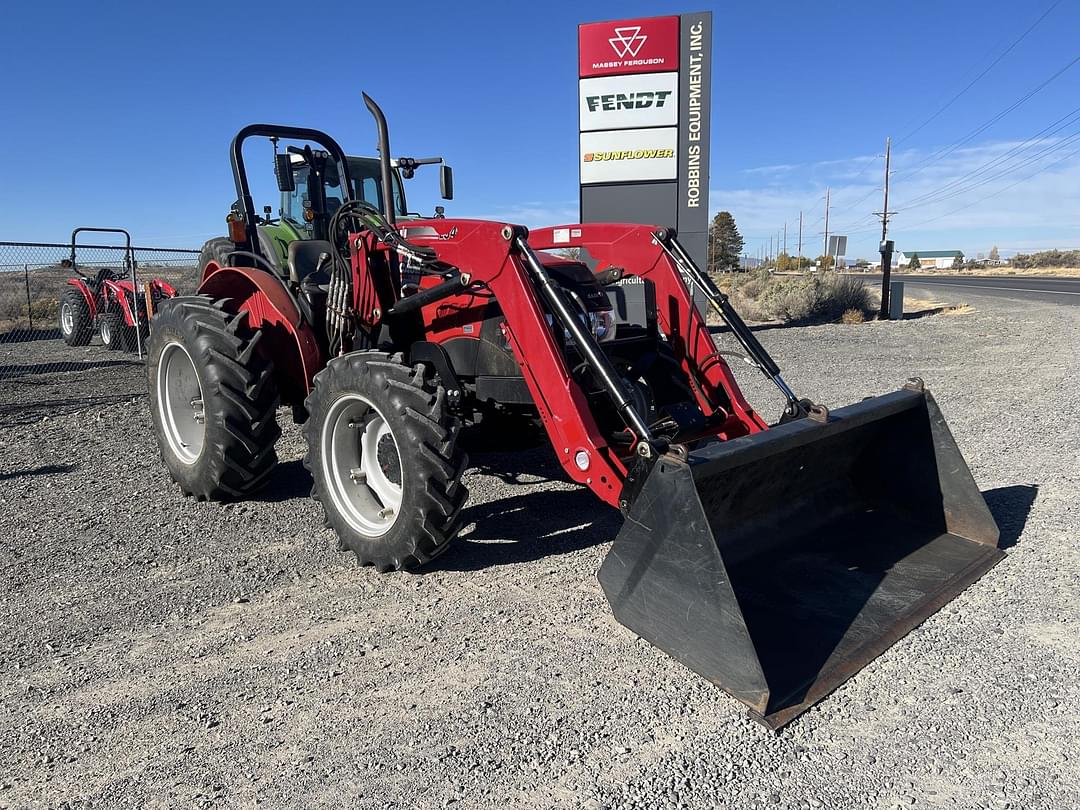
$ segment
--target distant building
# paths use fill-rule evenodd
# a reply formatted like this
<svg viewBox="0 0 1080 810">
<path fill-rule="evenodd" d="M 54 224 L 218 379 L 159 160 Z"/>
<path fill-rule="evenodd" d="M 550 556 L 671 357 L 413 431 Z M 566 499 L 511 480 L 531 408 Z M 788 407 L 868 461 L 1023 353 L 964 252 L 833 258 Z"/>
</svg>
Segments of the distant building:
<svg viewBox="0 0 1080 810">
<path fill-rule="evenodd" d="M 921 269 L 942 268 L 951 268 L 956 258 L 963 261 L 965 257 L 961 250 L 914 250 L 910 251 L 901 251 L 897 253 L 894 262 L 896 268 L 906 268 L 914 255 L 918 257 Z"/>
</svg>

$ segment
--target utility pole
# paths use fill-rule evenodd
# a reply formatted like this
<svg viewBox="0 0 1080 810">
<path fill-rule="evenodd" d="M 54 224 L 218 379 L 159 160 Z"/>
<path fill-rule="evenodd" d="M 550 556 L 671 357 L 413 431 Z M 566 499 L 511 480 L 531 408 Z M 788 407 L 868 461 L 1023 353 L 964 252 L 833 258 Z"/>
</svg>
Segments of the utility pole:
<svg viewBox="0 0 1080 810">
<path fill-rule="evenodd" d="M 889 187 L 891 144 L 891 137 L 887 137 L 885 155 L 885 167 L 883 187 L 883 212 L 875 212 L 881 217 L 882 225 L 882 231 L 879 249 L 881 257 L 882 278 L 880 318 L 888 319 L 890 311 L 890 291 L 891 265 L 894 242 L 887 240 L 889 217 L 897 212 L 889 212 Z"/>
<path fill-rule="evenodd" d="M 827 187 L 825 202 L 825 225 L 824 236 L 823 259 L 822 258 L 823 265 L 822 270 L 827 269 L 828 246 L 829 228 L 830 188 Z"/>
<path fill-rule="evenodd" d="M 785 254 L 787 254 L 787 244 L 786 240 L 787 234 L 787 224 L 785 221 L 784 225 L 783 240 L 783 249 Z"/>
<path fill-rule="evenodd" d="M 798 249 L 798 256 L 801 261 L 802 255 L 802 243 L 803 221 L 803 213 L 800 209 L 799 218 L 799 226 Z M 802 269 L 800 267 L 796 269 Z"/>
</svg>

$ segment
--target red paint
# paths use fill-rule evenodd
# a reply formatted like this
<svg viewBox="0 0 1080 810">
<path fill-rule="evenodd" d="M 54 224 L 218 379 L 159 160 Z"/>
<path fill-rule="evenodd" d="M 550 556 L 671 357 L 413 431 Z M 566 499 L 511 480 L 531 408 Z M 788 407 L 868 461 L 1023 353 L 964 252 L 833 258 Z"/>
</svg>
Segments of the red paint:
<svg viewBox="0 0 1080 810">
<path fill-rule="evenodd" d="M 90 317 L 92 318 L 96 317 L 98 308 L 97 303 L 88 286 L 83 279 L 69 278 L 66 283 L 76 288 L 82 295 L 88 306 Z"/>
<path fill-rule="evenodd" d="M 504 330 L 557 456 L 569 477 L 593 490 L 604 501 L 616 507 L 628 467 L 601 434 L 580 388 L 573 378 L 545 318 L 525 268 L 502 235 L 502 223 L 443 219 L 397 224 L 409 240 L 435 248 L 440 260 L 459 268 L 498 300 L 507 321 Z M 695 309 L 690 295 L 674 264 L 652 239 L 653 226 L 622 224 L 563 225 L 568 241 L 555 242 L 553 227 L 530 232 L 529 245 L 539 251 L 579 246 L 599 261 L 598 270 L 613 265 L 626 268 L 627 274 L 650 279 L 656 286 L 659 322 L 693 386 L 704 413 L 726 417 L 715 435 L 724 440 L 765 430 L 767 425 L 745 400 L 726 362 L 719 356 L 703 316 Z M 478 330 L 485 294 L 469 292 L 423 308 L 428 337 L 435 342 L 462 336 L 463 312 L 473 310 Z M 590 449 L 592 458 L 589 470 L 579 471 L 572 458 L 578 448 Z M 353 270 L 363 278 L 367 268 L 356 263 Z"/>
<path fill-rule="evenodd" d="M 624 450 L 609 446 L 564 358 L 521 258 L 511 248 L 504 223 L 472 220 L 438 219 L 397 224 L 409 240 L 433 248 L 440 260 L 470 275 L 472 289 L 422 308 L 426 339 L 439 343 L 463 337 L 478 338 L 486 304 L 495 296 L 505 317 L 503 333 L 518 364 L 554 450 L 569 478 L 591 488 L 604 502 L 617 507 L 630 462 Z M 598 269 L 616 265 L 655 284 L 659 323 L 689 380 L 704 413 L 720 417 L 710 434 L 725 440 L 765 430 L 767 425 L 745 400 L 727 364 L 718 353 L 708 329 L 674 263 L 653 239 L 651 226 L 607 223 L 538 229 L 529 235 L 530 246 L 539 251 L 580 246 L 598 261 Z M 304 322 L 280 277 L 253 268 L 212 268 L 199 288 L 207 296 L 231 299 L 230 308 L 248 313 L 251 327 L 263 331 L 265 349 L 273 358 L 283 403 L 299 405 L 310 390 L 314 374 L 326 364 L 310 326 Z M 380 277 L 390 250 L 367 232 L 351 236 L 354 301 L 358 319 L 369 328 L 381 320 L 382 310 L 397 301 L 400 291 L 389 289 Z M 574 454 L 581 448 L 590 452 L 589 470 L 581 471 L 574 462 Z M 439 282 L 435 277 L 421 279 L 421 287 Z"/>
<path fill-rule="evenodd" d="M 262 329 L 267 353 L 274 361 L 276 379 L 283 404 L 300 405 L 311 389 L 313 377 L 325 364 L 311 326 L 302 321 L 300 313 L 280 279 L 262 270 L 245 267 L 221 267 L 211 261 L 198 291 L 215 299 L 228 298 L 230 312 L 248 312 L 248 325 L 253 329 Z"/>
<path fill-rule="evenodd" d="M 583 24 L 579 26 L 579 74 L 581 78 L 627 74 L 679 71 L 680 17 L 668 16 Z"/>
</svg>

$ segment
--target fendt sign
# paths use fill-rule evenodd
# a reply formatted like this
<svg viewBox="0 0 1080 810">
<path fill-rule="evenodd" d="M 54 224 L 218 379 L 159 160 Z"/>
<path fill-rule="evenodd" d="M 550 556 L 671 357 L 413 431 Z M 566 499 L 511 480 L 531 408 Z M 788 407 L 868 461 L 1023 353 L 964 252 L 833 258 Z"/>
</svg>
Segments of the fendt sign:
<svg viewBox="0 0 1080 810">
<path fill-rule="evenodd" d="M 712 19 L 711 12 L 583 24 L 579 26 L 579 148 L 580 212 L 581 222 L 625 222 L 675 227 L 684 246 L 699 265 L 705 267 L 707 241 Z"/>
<path fill-rule="evenodd" d="M 579 111 L 580 131 L 615 130 L 667 126 L 674 127 L 678 120 L 678 72 L 621 76 L 586 79 L 579 80 Z"/>
</svg>

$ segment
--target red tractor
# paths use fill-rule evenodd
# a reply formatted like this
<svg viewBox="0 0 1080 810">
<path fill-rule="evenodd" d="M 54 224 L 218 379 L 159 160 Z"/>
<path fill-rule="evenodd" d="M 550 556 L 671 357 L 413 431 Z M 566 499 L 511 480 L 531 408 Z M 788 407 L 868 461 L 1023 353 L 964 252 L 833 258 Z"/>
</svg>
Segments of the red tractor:
<svg viewBox="0 0 1080 810">
<path fill-rule="evenodd" d="M 777 365 L 706 274 L 697 267 L 670 228 L 623 224 L 579 224 L 534 230 L 508 223 L 445 218 L 396 220 L 394 209 L 351 198 L 346 154 L 329 135 L 306 129 L 253 124 L 240 131 L 230 147 L 238 201 L 228 219 L 234 251 L 207 265 L 197 294 L 164 301 L 153 322 L 147 364 L 153 419 L 166 466 L 183 491 L 199 499 L 244 499 L 274 474 L 278 405 L 288 405 L 304 427 L 314 491 L 343 547 L 382 572 L 420 566 L 446 551 L 462 523 L 467 460 L 459 441 L 461 427 L 503 412 L 538 417 L 565 474 L 627 517 L 598 575 L 617 619 L 748 705 L 756 718 L 776 728 L 811 706 L 998 561 L 998 530 L 933 399 L 920 382 L 832 412 L 792 393 Z M 254 137 L 314 142 L 306 157 L 312 237 L 291 242 L 283 270 L 263 254 L 241 147 Z M 773 382 L 784 398 L 783 416 L 772 426 L 744 397 L 702 314 L 694 306 L 691 287 L 703 293 L 742 348 L 742 356 Z M 645 287 L 645 322 L 615 325 L 605 289 L 634 275 Z M 378 126 L 382 188 L 392 187 L 389 138 L 383 113 L 364 95 Z M 331 180 L 347 197 L 330 211 L 321 187 Z M 279 187 L 289 187 L 288 159 L 276 161 Z"/>
<path fill-rule="evenodd" d="M 60 300 L 59 323 L 62 338 L 70 346 L 87 346 L 96 328 L 104 347 L 113 350 L 137 350 L 142 356 L 142 347 L 148 335 L 149 317 L 161 302 L 176 295 L 176 290 L 166 282 L 155 278 L 149 282 L 146 290 L 139 290 L 135 277 L 136 265 L 129 232 L 123 229 L 79 227 L 73 231 L 68 265 L 78 276 L 65 282 L 72 288 L 65 291 Z M 77 235 L 82 232 L 119 233 L 126 238 L 121 269 L 100 267 L 92 277 L 81 270 L 77 260 Z"/>
</svg>

